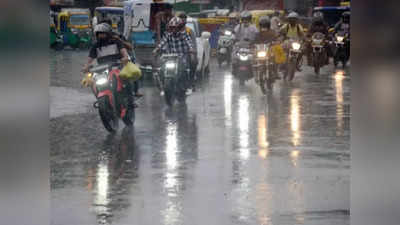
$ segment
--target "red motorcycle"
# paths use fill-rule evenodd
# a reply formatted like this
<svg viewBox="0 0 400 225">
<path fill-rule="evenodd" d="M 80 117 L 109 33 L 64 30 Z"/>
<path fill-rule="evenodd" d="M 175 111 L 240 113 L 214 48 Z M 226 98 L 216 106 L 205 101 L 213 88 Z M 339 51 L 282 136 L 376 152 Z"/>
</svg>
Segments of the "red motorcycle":
<svg viewBox="0 0 400 225">
<path fill-rule="evenodd" d="M 133 124 L 135 117 L 135 113 L 133 105 L 133 102 L 129 102 L 128 95 L 133 93 L 128 93 L 127 85 L 119 76 L 121 65 L 120 63 L 114 63 L 112 64 L 106 64 L 93 67 L 89 70 L 88 77 L 92 78 L 93 82 L 91 88 L 97 100 L 94 104 L 94 107 L 98 109 L 101 120 L 105 128 L 110 132 L 114 132 L 118 129 L 119 121 L 119 117 L 124 122 L 126 126 L 130 126 Z"/>
</svg>

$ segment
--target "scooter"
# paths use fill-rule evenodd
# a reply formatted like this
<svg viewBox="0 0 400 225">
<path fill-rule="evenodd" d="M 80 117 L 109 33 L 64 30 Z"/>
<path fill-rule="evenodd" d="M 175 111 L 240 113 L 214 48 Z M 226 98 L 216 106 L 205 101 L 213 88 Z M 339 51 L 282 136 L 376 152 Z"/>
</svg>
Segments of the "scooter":
<svg viewBox="0 0 400 225">
<path fill-rule="evenodd" d="M 227 62 L 229 64 L 231 63 L 232 47 L 234 43 L 234 34 L 229 30 L 224 30 L 221 34 L 218 41 L 217 58 L 219 67 L 221 67 L 223 62 Z"/>
</svg>

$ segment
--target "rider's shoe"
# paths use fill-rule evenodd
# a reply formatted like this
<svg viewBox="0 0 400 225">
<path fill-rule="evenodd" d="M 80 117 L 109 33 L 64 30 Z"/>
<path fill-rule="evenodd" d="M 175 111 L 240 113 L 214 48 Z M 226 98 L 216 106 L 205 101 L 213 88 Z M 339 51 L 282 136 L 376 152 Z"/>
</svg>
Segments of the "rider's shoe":
<svg viewBox="0 0 400 225">
<path fill-rule="evenodd" d="M 192 94 L 192 89 L 190 88 L 186 90 L 186 95 L 188 96 Z"/>
</svg>

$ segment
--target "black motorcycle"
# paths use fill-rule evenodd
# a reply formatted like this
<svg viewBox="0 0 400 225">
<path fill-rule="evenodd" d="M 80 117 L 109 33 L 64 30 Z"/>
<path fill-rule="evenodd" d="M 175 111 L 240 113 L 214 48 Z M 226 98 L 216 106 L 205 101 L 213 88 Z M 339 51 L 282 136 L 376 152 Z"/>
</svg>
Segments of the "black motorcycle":
<svg viewBox="0 0 400 225">
<path fill-rule="evenodd" d="M 162 64 L 160 72 L 160 79 L 165 99 L 167 105 L 171 107 L 174 105 L 175 99 L 181 103 L 185 103 L 186 99 L 186 90 L 187 90 L 190 73 L 190 69 L 187 62 L 186 58 L 184 56 L 176 54 L 164 54 L 160 57 Z"/>
<path fill-rule="evenodd" d="M 326 63 L 328 55 L 326 50 L 327 44 L 326 38 L 324 34 L 319 32 L 317 32 L 312 35 L 311 39 L 312 57 L 312 64 L 314 67 L 314 71 L 317 76 L 320 74 L 320 70 Z"/>
<path fill-rule="evenodd" d="M 339 62 L 341 62 L 343 67 L 344 68 L 345 68 L 347 63 L 350 58 L 350 39 L 348 33 L 347 33 L 343 31 L 340 31 L 335 34 L 335 41 L 334 39 L 335 46 L 334 63 L 335 67 L 337 67 Z"/>
<path fill-rule="evenodd" d="M 233 56 L 232 72 L 234 76 L 238 79 L 239 79 L 240 85 L 244 85 L 246 81 L 250 80 L 253 76 L 253 70 L 252 66 L 254 57 L 254 54 L 251 48 L 251 46 L 250 42 L 246 41 L 241 41 L 236 44 L 235 47 L 236 50 L 234 55 Z"/>
<path fill-rule="evenodd" d="M 271 45 L 263 44 L 255 44 L 255 52 L 256 56 L 254 62 L 253 68 L 256 75 L 255 79 L 257 84 L 259 85 L 261 90 L 263 94 L 265 94 L 273 89 L 273 85 L 278 74 L 278 66 L 275 62 L 273 53 L 271 50 Z"/>
</svg>

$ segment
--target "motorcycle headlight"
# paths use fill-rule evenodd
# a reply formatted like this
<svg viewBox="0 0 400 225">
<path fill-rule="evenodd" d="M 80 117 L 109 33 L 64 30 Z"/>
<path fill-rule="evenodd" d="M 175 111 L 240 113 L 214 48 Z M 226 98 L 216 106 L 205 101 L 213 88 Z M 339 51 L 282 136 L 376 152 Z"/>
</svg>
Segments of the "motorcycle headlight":
<svg viewBox="0 0 400 225">
<path fill-rule="evenodd" d="M 232 32 L 228 30 L 227 30 L 223 33 L 227 36 L 233 35 L 232 34 Z"/>
<path fill-rule="evenodd" d="M 166 64 L 166 68 L 169 69 L 174 69 L 176 67 L 176 63 L 174 62 L 167 62 Z"/>
<path fill-rule="evenodd" d="M 299 50 L 301 46 L 301 44 L 297 42 L 293 42 L 292 44 L 292 48 L 295 50 Z"/>
<path fill-rule="evenodd" d="M 337 36 L 336 38 L 338 42 L 343 42 L 344 38 L 343 36 Z"/>
<path fill-rule="evenodd" d="M 96 85 L 103 85 L 107 83 L 108 81 L 109 80 L 105 77 L 102 77 L 96 80 Z"/>
<path fill-rule="evenodd" d="M 243 61 L 247 61 L 249 58 L 249 56 L 247 55 L 240 55 L 240 60 Z"/>
<path fill-rule="evenodd" d="M 267 53 L 264 51 L 259 51 L 258 53 L 257 51 L 257 56 L 258 58 L 262 58 L 266 57 Z"/>
</svg>

